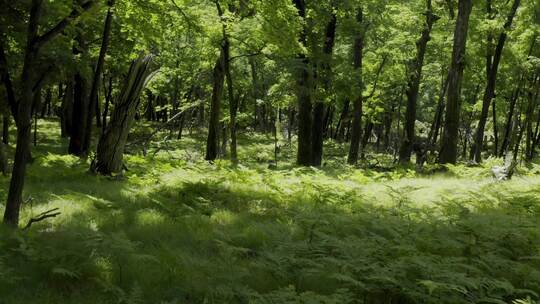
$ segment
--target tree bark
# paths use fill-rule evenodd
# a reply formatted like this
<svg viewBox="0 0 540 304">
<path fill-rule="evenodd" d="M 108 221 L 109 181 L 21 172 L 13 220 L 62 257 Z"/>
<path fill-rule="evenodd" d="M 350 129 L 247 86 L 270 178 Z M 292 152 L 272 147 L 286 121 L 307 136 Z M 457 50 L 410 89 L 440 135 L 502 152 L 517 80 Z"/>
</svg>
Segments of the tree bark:
<svg viewBox="0 0 540 304">
<path fill-rule="evenodd" d="M 458 7 L 458 14 L 454 36 L 454 42 L 451 65 L 449 72 L 449 80 L 447 98 L 447 107 L 444 131 L 442 141 L 442 146 L 439 159 L 440 163 L 445 164 L 450 163 L 455 164 L 457 160 L 457 149 L 461 106 L 460 102 L 461 86 L 465 64 L 465 56 L 470 16 L 473 5 L 473 0 L 459 0 Z"/>
<path fill-rule="evenodd" d="M 91 171 L 105 175 L 121 174 L 124 166 L 123 161 L 123 157 L 125 146 L 133 120 L 134 120 L 140 100 L 140 96 L 141 92 L 151 77 L 150 65 L 152 61 L 152 56 L 142 56 L 133 62 L 120 94 L 117 100 L 109 123 L 104 133 L 100 138 L 98 145 L 96 158 L 91 167 Z"/>
</svg>

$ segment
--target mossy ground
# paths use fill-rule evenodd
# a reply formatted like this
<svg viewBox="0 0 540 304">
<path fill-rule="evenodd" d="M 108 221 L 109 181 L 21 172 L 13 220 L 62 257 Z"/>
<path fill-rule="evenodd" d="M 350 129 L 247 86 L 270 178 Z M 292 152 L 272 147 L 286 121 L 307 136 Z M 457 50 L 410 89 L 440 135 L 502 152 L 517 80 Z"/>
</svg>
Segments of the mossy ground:
<svg viewBox="0 0 540 304">
<path fill-rule="evenodd" d="M 203 137 L 198 132 L 179 141 L 163 141 L 151 145 L 148 156 L 143 156 L 140 144 L 130 145 L 126 163 L 129 169 L 124 178 L 99 177 L 88 173 L 89 161 L 65 155 L 66 142 L 60 139 L 56 121 L 41 121 L 38 142 L 29 171 L 24 196 L 31 199 L 23 207 L 21 223 L 25 224 L 32 216 L 53 208 L 60 208 L 61 216 L 33 225 L 28 231 L 0 231 L 0 303 L 513 303 L 533 303 L 540 292 L 540 181 L 535 165 L 523 170 L 510 182 L 496 182 L 490 176 L 489 166 L 473 168 L 457 166 L 444 173 L 421 175 L 406 167 L 384 172 L 349 167 L 341 157 L 331 156 L 323 169 L 295 168 L 292 164 L 294 151 L 284 143 L 276 169 L 269 169 L 268 162 L 273 159 L 273 142 L 269 136 L 242 136 L 240 143 L 240 167 L 234 168 L 225 160 L 211 165 L 202 161 Z M 0 176 L 0 201 L 5 201 L 9 178 Z M 341 155 L 342 145 L 329 144 L 328 155 Z M 134 137 L 143 137 L 145 127 L 134 131 Z"/>
</svg>

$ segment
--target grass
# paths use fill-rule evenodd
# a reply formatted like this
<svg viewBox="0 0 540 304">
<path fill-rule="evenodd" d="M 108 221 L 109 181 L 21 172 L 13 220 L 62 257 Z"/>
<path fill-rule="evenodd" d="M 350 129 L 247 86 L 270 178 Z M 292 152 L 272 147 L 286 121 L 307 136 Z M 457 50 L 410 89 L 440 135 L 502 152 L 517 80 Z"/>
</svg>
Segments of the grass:
<svg viewBox="0 0 540 304">
<path fill-rule="evenodd" d="M 202 135 L 195 134 L 180 141 L 162 142 L 152 145 L 148 156 L 142 156 L 140 146 L 133 145 L 126 160 L 129 170 L 124 179 L 112 179 L 88 174 L 89 162 L 65 155 L 66 141 L 61 141 L 54 121 L 42 121 L 39 145 L 34 151 L 35 161 L 29 168 L 25 197 L 32 197 L 22 211 L 22 222 L 45 210 L 59 207 L 62 213 L 58 218 L 36 224 L 29 231 L 0 231 L 0 303 L 535 303 L 540 292 L 540 180 L 534 167 L 524 170 L 511 181 L 502 183 L 491 180 L 488 168 L 453 167 L 446 173 L 423 175 L 405 167 L 386 172 L 352 168 L 337 156 L 330 159 L 323 169 L 295 168 L 290 164 L 294 150 L 284 145 L 277 168 L 269 169 L 267 164 L 273 157 L 273 144 L 270 138 L 255 136 L 240 138 L 241 167 L 233 168 L 224 160 L 212 165 L 202 162 Z M 0 177 L 0 198 L 5 201 L 8 178 Z M 332 145 L 327 153 L 339 155 L 340 145 Z M 146 132 L 145 127 L 135 130 L 137 138 Z"/>
</svg>

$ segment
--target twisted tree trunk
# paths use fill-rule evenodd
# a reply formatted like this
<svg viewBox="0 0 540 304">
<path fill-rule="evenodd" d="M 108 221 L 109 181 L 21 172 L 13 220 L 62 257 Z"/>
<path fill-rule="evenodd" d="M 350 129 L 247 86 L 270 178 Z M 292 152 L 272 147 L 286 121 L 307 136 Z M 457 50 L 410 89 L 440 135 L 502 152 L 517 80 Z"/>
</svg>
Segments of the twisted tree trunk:
<svg viewBox="0 0 540 304">
<path fill-rule="evenodd" d="M 146 85 L 153 75 L 151 71 L 150 66 L 152 59 L 152 55 L 141 56 L 133 62 L 121 92 L 117 100 L 109 123 L 104 133 L 100 138 L 97 151 L 96 159 L 91 166 L 91 171 L 105 175 L 112 175 L 122 173 L 123 165 L 123 157 L 126 141 L 139 104 L 140 93 Z"/>
</svg>

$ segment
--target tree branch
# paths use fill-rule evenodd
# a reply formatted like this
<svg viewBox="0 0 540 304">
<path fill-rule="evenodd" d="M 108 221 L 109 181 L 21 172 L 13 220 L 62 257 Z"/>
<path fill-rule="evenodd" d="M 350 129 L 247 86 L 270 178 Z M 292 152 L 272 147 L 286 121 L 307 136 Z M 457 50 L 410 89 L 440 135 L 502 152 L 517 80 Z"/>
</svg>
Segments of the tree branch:
<svg viewBox="0 0 540 304">
<path fill-rule="evenodd" d="M 243 54 L 231 57 L 230 59 L 229 57 L 229 62 L 232 62 L 233 60 L 245 57 L 253 57 L 258 56 L 262 54 L 262 51 L 256 51 L 258 52 L 247 54 Z"/>
<path fill-rule="evenodd" d="M 64 29 L 68 26 L 85 12 L 89 10 L 93 7 L 96 2 L 95 0 L 89 0 L 80 6 L 80 9 L 73 9 L 69 16 L 68 16 L 63 19 L 55 26 L 47 32 L 42 35 L 37 37 L 34 42 L 35 49 L 38 49 L 44 46 L 48 42 L 64 31 Z"/>
<path fill-rule="evenodd" d="M 27 224 L 24 228 L 24 230 L 26 230 L 30 228 L 33 223 L 41 222 L 42 221 L 49 218 L 53 218 L 61 214 L 61 212 L 56 212 L 60 209 L 59 208 L 55 208 L 44 212 L 40 214 L 36 217 L 35 218 L 31 218 Z"/>
<path fill-rule="evenodd" d="M 48 74 L 53 70 L 54 66 L 53 64 L 47 66 L 47 67 L 41 74 L 32 88 L 32 89 L 34 92 L 39 90 L 43 85 L 45 81 L 47 74 Z"/>
<path fill-rule="evenodd" d="M 368 99 L 374 96 L 375 92 L 377 88 L 380 76 L 380 75 L 386 64 L 388 58 L 388 54 L 385 54 L 383 57 L 382 61 L 377 71 L 376 76 L 373 87 L 369 95 L 363 97 L 364 99 Z"/>
<path fill-rule="evenodd" d="M 188 27 L 193 28 L 200 30 L 200 26 L 198 25 L 193 22 L 192 21 L 188 15 L 184 10 L 184 9 L 177 4 L 175 0 L 170 0 L 173 5 L 178 11 L 186 22 L 188 26 Z"/>
</svg>

